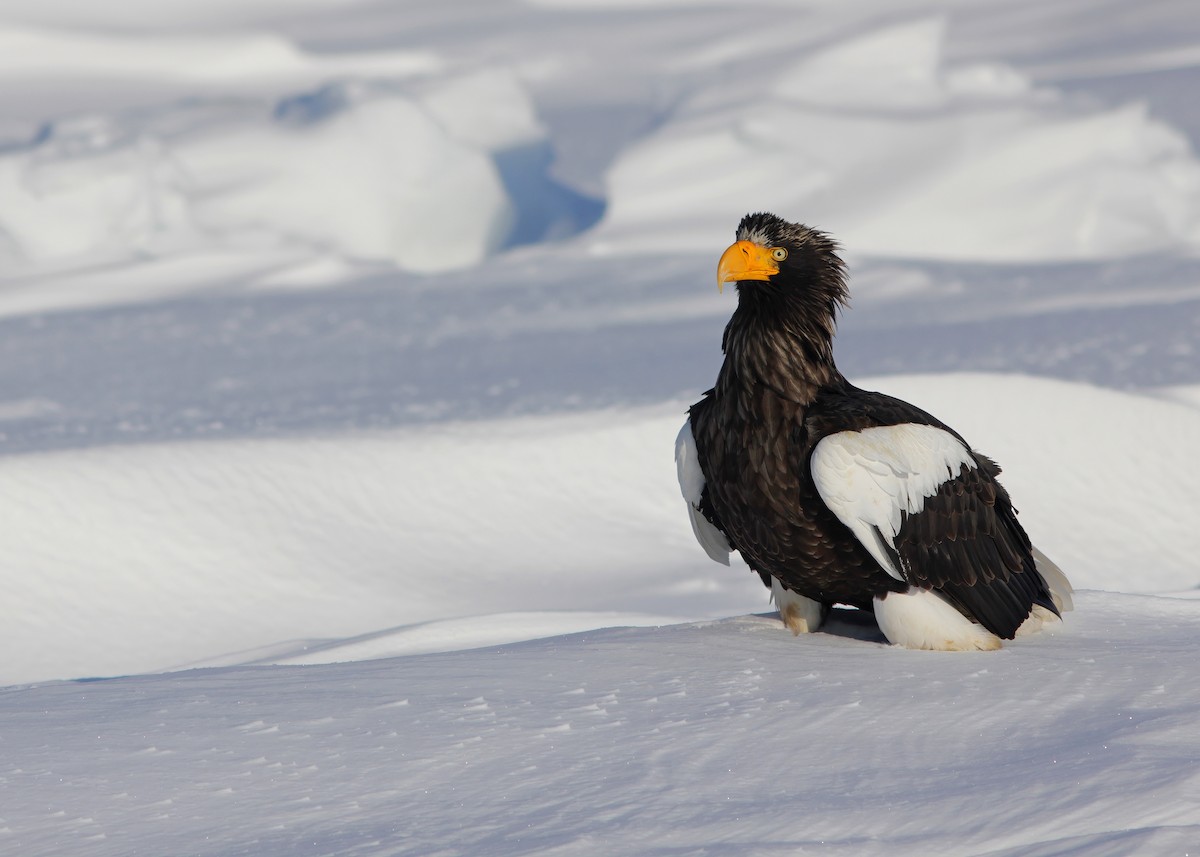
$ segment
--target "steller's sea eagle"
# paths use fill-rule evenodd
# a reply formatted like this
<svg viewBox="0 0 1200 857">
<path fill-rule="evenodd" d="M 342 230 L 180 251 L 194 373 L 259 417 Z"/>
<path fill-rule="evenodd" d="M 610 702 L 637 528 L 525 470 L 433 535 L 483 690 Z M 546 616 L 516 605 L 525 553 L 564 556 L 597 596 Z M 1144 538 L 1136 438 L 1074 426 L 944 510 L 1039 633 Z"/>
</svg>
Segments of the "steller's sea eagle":
<svg viewBox="0 0 1200 857">
<path fill-rule="evenodd" d="M 712 559 L 728 564 L 730 551 L 737 550 L 771 590 L 783 622 L 795 633 L 816 631 L 836 602 L 872 611 L 889 642 L 910 648 L 942 650 L 989 650 L 1071 607 L 1071 586 L 1062 572 L 1032 545 L 998 476 L 1000 468 L 938 419 L 905 401 L 852 386 L 835 365 L 832 348 L 837 312 L 849 296 L 836 243 L 820 231 L 765 213 L 746 215 L 718 265 L 718 286 L 736 282 L 739 302 L 723 334 L 724 361 L 714 386 L 691 409 L 675 444 L 678 475 L 696 537 Z"/>
</svg>

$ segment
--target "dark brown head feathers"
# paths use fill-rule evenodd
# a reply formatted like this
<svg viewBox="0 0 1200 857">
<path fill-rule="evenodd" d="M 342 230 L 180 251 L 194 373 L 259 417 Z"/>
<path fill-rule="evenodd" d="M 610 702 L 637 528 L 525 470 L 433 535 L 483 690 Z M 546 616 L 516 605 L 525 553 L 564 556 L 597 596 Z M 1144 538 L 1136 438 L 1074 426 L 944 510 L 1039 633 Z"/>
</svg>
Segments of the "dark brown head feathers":
<svg viewBox="0 0 1200 857">
<path fill-rule="evenodd" d="M 803 386 L 802 399 L 815 394 L 815 389 L 839 378 L 833 359 L 832 346 L 838 310 L 849 302 L 844 267 L 835 240 L 820 231 L 765 212 L 745 215 L 737 229 L 736 240 L 787 249 L 787 257 L 779 262 L 779 272 L 766 281 L 749 281 L 738 283 L 739 304 L 727 327 L 723 343 L 729 369 L 739 367 L 795 396 L 797 383 Z"/>
</svg>

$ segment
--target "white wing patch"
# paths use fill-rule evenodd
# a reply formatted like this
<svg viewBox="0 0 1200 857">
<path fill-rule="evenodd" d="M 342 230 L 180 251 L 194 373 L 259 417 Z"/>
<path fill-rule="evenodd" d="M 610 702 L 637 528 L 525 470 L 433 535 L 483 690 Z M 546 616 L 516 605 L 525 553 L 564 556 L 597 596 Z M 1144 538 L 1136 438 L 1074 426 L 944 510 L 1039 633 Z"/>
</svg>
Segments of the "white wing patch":
<svg viewBox="0 0 1200 857">
<path fill-rule="evenodd" d="M 899 580 L 907 582 L 888 554 L 886 547 L 893 548 L 903 512 L 913 515 L 922 512 L 926 498 L 934 495 L 941 484 L 957 476 L 963 464 L 975 469 L 976 464 L 967 447 L 950 432 L 931 426 L 907 423 L 828 435 L 817 444 L 811 456 L 811 471 L 819 494 L 829 508 L 858 538 L 884 570 Z"/>
<path fill-rule="evenodd" d="M 731 548 L 724 534 L 706 519 L 699 509 L 705 483 L 705 478 L 698 461 L 698 455 L 689 419 L 685 421 L 677 437 L 675 456 L 680 487 L 687 506 L 692 529 L 698 541 L 710 558 L 725 565 L 729 565 Z"/>
</svg>

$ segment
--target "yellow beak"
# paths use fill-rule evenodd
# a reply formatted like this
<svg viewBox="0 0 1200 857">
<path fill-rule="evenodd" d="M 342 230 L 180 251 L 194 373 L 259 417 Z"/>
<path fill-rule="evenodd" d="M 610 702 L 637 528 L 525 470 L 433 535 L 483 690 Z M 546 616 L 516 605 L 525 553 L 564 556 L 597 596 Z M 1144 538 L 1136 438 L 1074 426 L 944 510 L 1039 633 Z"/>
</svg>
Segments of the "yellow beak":
<svg viewBox="0 0 1200 857">
<path fill-rule="evenodd" d="M 723 291 L 723 285 L 728 282 L 754 280 L 765 281 L 780 271 L 777 262 L 772 258 L 771 249 L 743 239 L 733 244 L 722 254 L 718 266 L 717 280 L 719 291 Z"/>
</svg>

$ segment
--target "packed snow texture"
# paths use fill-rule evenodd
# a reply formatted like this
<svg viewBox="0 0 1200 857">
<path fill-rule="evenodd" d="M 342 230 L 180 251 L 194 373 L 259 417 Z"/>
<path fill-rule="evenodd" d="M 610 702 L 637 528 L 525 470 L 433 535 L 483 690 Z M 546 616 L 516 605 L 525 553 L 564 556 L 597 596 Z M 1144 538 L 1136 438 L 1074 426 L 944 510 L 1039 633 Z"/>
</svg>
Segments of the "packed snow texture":
<svg viewBox="0 0 1200 857">
<path fill-rule="evenodd" d="M 602 0 L 471 0 L 438 6 L 353 0 L 137 0 L 115 5 L 0 0 L 0 584 L 0 852 L 24 855 L 740 854 L 1183 855 L 1200 852 L 1200 704 L 1193 662 L 1200 612 L 1195 487 L 1200 481 L 1200 174 L 1200 21 L 1190 3 L 1003 2 L 810 4 Z M 1026 529 L 1080 589 L 1067 620 L 994 653 L 922 653 L 888 647 L 871 616 L 839 608 L 823 633 L 794 638 L 768 613 L 767 592 L 743 563 L 713 564 L 694 540 L 675 478 L 671 447 L 687 406 L 714 380 L 733 295 L 713 289 L 714 266 L 744 212 L 764 209 L 829 230 L 846 248 L 854 304 L 841 321 L 836 356 L 854 382 L 917 402 L 999 462 Z"/>
<path fill-rule="evenodd" d="M 0 459 L 8 533 L 4 564 L 22 572 L 6 583 L 8 618 L 0 628 L 0 649 L 13 655 L 0 669 L 0 681 L 152 671 L 193 664 L 227 653 L 255 652 L 299 635 L 322 641 L 450 617 L 540 611 L 550 623 L 561 611 L 596 610 L 683 617 L 766 608 L 764 592 L 740 563 L 738 574 L 707 560 L 694 541 L 677 487 L 670 445 L 685 404 L 660 408 L 520 419 L 329 437 L 102 447 Z M 1175 512 L 1191 503 L 1190 487 L 1200 480 L 1200 462 L 1172 460 L 1158 451 L 1183 447 L 1200 434 L 1200 411 L 1183 405 L 1066 383 L 1018 376 L 945 376 L 859 379 L 930 408 L 1000 463 L 1032 539 L 1083 587 L 1135 592 L 1181 591 L 1197 585 L 1193 521 Z M 1048 419 L 1068 442 L 1032 442 L 1038 424 Z M 404 652 L 411 629 L 399 628 L 396 651 Z M 1021 407 L 991 411 L 995 402 L 1021 402 Z M 1120 486 L 1121 504 L 1114 508 L 1111 486 Z M 510 625 L 510 639 L 523 637 L 524 628 Z M 638 617 L 616 617 L 622 624 L 644 624 Z M 1138 572 L 1155 556 L 1152 574 Z M 391 653 L 379 636 L 374 649 Z"/>
<path fill-rule="evenodd" d="M 738 208 L 804 212 L 810 220 L 824 224 L 856 252 L 882 256 L 1001 261 L 1088 259 L 1200 247 L 1200 167 L 1187 139 L 1136 104 L 1085 108 L 1063 104 L 1060 94 L 1036 86 L 1006 63 L 946 63 L 943 54 L 948 19 L 940 16 L 886 27 L 840 41 L 775 70 L 767 82 L 755 66 L 752 81 L 737 73 L 687 99 L 667 122 L 612 167 L 612 243 L 649 250 L 671 245 L 699 250 L 711 231 L 728 229 L 718 216 L 721 201 Z"/>
<path fill-rule="evenodd" d="M 397 855 L 518 854 L 918 855 L 1187 855 L 1200 835 L 1196 804 L 1200 794 L 1200 693 L 1194 680 L 1194 644 L 1200 625 L 1196 601 L 1085 592 L 1069 626 L 994 654 L 924 653 L 881 646 L 872 629 L 836 615 L 827 633 L 795 639 L 773 620 L 748 617 L 654 629 L 614 629 L 473 651 L 327 666 L 227 669 L 38 688 L 35 706 L 4 699 L 4 733 L 28 736 L 28 742 L 6 747 L 3 822 L 21 854 L 231 853 Z"/>
</svg>

